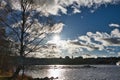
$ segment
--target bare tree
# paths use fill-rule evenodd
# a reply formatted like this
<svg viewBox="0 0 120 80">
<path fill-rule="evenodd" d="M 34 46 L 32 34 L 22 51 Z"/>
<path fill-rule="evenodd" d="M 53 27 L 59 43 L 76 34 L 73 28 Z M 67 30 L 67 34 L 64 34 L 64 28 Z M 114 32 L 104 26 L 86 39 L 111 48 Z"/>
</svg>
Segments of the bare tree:
<svg viewBox="0 0 120 80">
<path fill-rule="evenodd" d="M 9 70 L 10 68 L 10 64 L 9 64 L 10 60 L 9 53 L 11 53 L 9 47 L 9 41 L 6 40 L 5 31 L 6 30 L 2 27 L 0 27 L 0 68 L 1 72 L 0 70 L 0 75 L 4 75 L 11 70 Z M 9 65 L 9 68 L 8 66 Z"/>
<path fill-rule="evenodd" d="M 41 15 L 41 12 L 37 11 L 36 9 L 34 0 L 5 0 L 6 2 L 2 9 L 1 8 L 0 17 L 0 25 L 4 26 L 5 27 L 7 36 L 9 40 L 12 44 L 11 45 L 12 49 L 15 54 L 15 55 L 20 56 L 20 62 L 19 62 L 15 71 L 12 77 L 17 77 L 17 76 L 22 69 L 24 69 L 24 58 L 29 55 L 29 56 L 33 53 L 38 52 L 42 45 L 45 44 L 45 38 L 50 34 L 55 33 L 58 28 L 56 28 L 56 24 L 56 23 L 51 23 L 51 20 L 47 18 L 47 17 L 43 19 Z M 11 7 L 16 5 L 12 4 L 12 2 L 14 2 L 17 1 L 17 5 L 18 4 L 16 7 L 18 6 L 20 8 L 17 9 Z M 57 23 L 59 25 L 63 24 L 61 23 Z"/>
</svg>

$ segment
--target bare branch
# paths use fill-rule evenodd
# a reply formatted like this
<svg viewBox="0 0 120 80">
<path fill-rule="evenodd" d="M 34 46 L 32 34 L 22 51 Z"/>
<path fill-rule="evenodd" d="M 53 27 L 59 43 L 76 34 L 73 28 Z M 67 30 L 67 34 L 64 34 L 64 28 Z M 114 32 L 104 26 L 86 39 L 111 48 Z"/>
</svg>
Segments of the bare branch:
<svg viewBox="0 0 120 80">
<path fill-rule="evenodd" d="M 36 45 L 32 48 L 30 48 L 32 49 L 28 51 L 24 56 L 28 55 L 30 52 L 33 52 L 37 50 L 37 48 L 36 48 L 46 37 L 42 38 L 37 44 L 38 45 Z"/>
<path fill-rule="evenodd" d="M 15 33 L 16 33 L 18 40 L 20 40 L 20 36 L 18 32 L 8 24 L 4 21 L 2 20 L 3 25 L 4 24 L 9 28 Z"/>
</svg>

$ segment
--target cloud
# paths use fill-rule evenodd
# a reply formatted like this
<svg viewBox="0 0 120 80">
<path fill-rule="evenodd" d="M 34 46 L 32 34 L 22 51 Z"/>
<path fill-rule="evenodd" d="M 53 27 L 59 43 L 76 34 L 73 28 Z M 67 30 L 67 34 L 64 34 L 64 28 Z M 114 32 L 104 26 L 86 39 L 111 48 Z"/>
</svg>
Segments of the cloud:
<svg viewBox="0 0 120 80">
<path fill-rule="evenodd" d="M 95 34 L 91 32 L 87 32 L 87 34 L 83 36 L 81 36 L 78 38 L 80 42 L 83 42 L 81 43 L 92 49 L 93 50 L 103 50 L 104 49 L 104 45 L 101 44 L 108 44 L 104 42 L 106 41 L 103 41 L 102 39 L 105 34 L 101 34 L 100 32 L 96 32 Z M 101 43 L 101 41 L 102 41 L 102 42 Z"/>
<path fill-rule="evenodd" d="M 97 56 L 96 55 L 84 54 L 86 55 L 82 55 L 83 59 L 88 58 L 97 58 Z"/>
<path fill-rule="evenodd" d="M 109 50 L 110 52 L 110 47 L 109 49 L 106 47 L 111 46 L 120 46 L 120 33 L 119 29 L 116 29 L 112 30 L 110 34 L 109 34 L 105 32 L 98 32 L 98 31 L 95 33 L 89 32 L 85 33 L 87 34 L 79 37 L 78 38 L 78 42 L 74 44 L 76 44 L 79 43 L 80 47 L 85 48 L 89 51 L 96 50 L 104 50 L 108 51 Z M 112 50 L 114 50 L 113 48 Z"/>
<path fill-rule="evenodd" d="M 113 29 L 115 30 L 111 31 L 111 37 L 120 37 L 120 33 L 119 29 Z"/>
<path fill-rule="evenodd" d="M 92 38 L 99 43 L 102 43 L 99 45 L 108 46 L 112 46 L 110 45 L 115 46 L 120 46 L 120 33 L 118 29 L 113 29 L 115 30 L 111 31 L 111 34 L 105 33 L 96 32 L 95 34 L 91 32 L 92 33 L 88 32 L 90 33 L 88 34 L 90 38 Z M 95 43 L 94 41 L 93 43 Z"/>
<path fill-rule="evenodd" d="M 112 52 L 116 49 L 112 48 L 107 47 L 106 50 L 108 52 Z"/>
<path fill-rule="evenodd" d="M 73 8 L 73 14 L 80 13 L 81 13 L 81 9 L 80 11 L 78 7 L 77 9 L 75 6 L 71 7 Z"/>
<path fill-rule="evenodd" d="M 110 45 L 114 46 L 117 45 L 115 46 L 120 46 L 120 38 L 107 38 L 103 40 L 107 41 Z"/>
<path fill-rule="evenodd" d="M 63 40 L 61 40 L 61 45 L 56 46 L 58 45 L 47 43 L 44 47 L 43 45 L 40 52 L 47 56 L 50 56 L 46 54 L 49 52 L 52 53 L 53 47 L 56 54 L 57 53 L 59 54 L 64 52 L 61 51 L 67 50 L 65 51 L 71 54 L 75 52 L 78 48 L 82 51 L 84 50 L 82 49 L 87 49 L 88 51 L 99 50 L 104 50 L 106 46 L 120 46 L 120 31 L 118 29 L 114 29 L 110 34 L 101 32 L 91 33 L 93 32 L 87 32 L 86 35 L 81 36 L 77 39 L 73 40 L 67 40 L 69 41 Z M 120 2 L 120 0 L 33 0 L 34 2 L 34 8 L 37 8 L 37 11 L 40 11 L 42 15 L 48 16 L 51 15 L 61 15 L 61 13 L 64 14 L 68 14 L 68 7 L 72 8 L 73 10 L 72 12 L 73 14 L 80 13 L 82 12 L 81 7 L 93 8 L 96 9 L 100 6 L 105 4 L 115 4 L 119 2 Z M 62 23 L 56 23 L 50 28 L 49 29 L 49 25 L 44 26 L 43 30 L 42 31 L 49 33 L 52 31 L 52 33 L 60 33 L 62 31 L 64 24 Z M 20 7 L 19 0 L 1 0 L 4 6 L 11 1 L 13 3 L 9 4 L 11 5 L 13 9 L 18 9 L 19 11 Z M 120 27 L 120 25 L 111 23 L 113 24 L 109 24 L 110 27 Z M 34 25 L 37 26 L 42 27 L 43 25 L 39 23 L 39 24 Z M 93 9 L 92 13 L 94 11 Z"/>
<path fill-rule="evenodd" d="M 111 23 L 110 25 L 109 23 L 109 27 L 120 27 L 120 25 L 118 24 Z"/>
<path fill-rule="evenodd" d="M 59 56 L 58 55 L 60 56 L 64 54 L 65 53 L 69 55 L 79 55 L 77 54 L 82 55 L 84 54 L 82 52 L 85 50 L 91 51 L 96 50 L 103 50 L 103 46 L 98 44 L 95 44 L 94 42 L 94 46 L 92 42 L 86 43 L 87 42 L 83 42 L 79 40 L 75 39 L 76 40 L 60 40 L 58 45 L 58 43 L 54 43 L 53 40 L 47 40 L 49 41 L 45 44 L 47 45 L 41 46 L 40 51 L 40 53 L 44 55 L 44 56 L 48 56 L 52 55 L 57 56 L 55 55 Z M 93 56 L 89 56 L 86 58 L 91 57 L 97 57 L 95 56 L 91 55 Z"/>
<path fill-rule="evenodd" d="M 120 31 L 117 29 L 113 29 L 115 30 L 112 30 L 110 34 L 109 34 L 105 32 L 99 32 L 97 31 L 96 33 L 88 32 L 85 34 L 87 35 L 79 36 L 78 39 L 70 40 L 60 40 L 59 43 L 61 45 L 57 45 L 57 44 L 50 41 L 47 42 L 49 43 L 45 44 L 47 45 L 43 47 L 46 47 L 42 49 L 44 54 L 48 52 L 45 51 L 51 52 L 53 50 L 52 47 L 54 47 L 54 51 L 57 52 L 53 54 L 56 55 L 58 54 L 61 55 L 65 53 L 71 55 L 80 55 L 84 57 L 82 58 L 97 58 L 97 56 L 95 55 L 87 55 L 84 53 L 85 54 L 81 53 L 85 51 L 83 50 L 91 51 L 89 52 L 96 50 L 102 51 L 106 51 L 106 53 L 109 53 L 111 55 L 115 54 L 115 50 L 116 51 L 114 47 L 116 46 L 120 46 L 120 33 L 119 35 Z"/>
<path fill-rule="evenodd" d="M 58 23 L 54 24 L 52 28 L 50 30 L 51 32 L 56 33 L 60 33 L 63 29 L 64 24 L 62 23 Z"/>
<path fill-rule="evenodd" d="M 120 56 L 120 52 L 118 52 L 118 56 Z"/>
<path fill-rule="evenodd" d="M 62 53 L 63 52 L 59 49 L 61 48 L 58 48 L 58 46 L 54 44 L 50 43 L 46 43 L 48 44 L 41 46 L 38 52 L 34 52 L 33 56 L 34 54 L 35 56 L 33 57 L 43 57 L 41 58 L 45 57 L 49 57 L 47 58 L 54 57 L 60 57 Z M 37 55 L 35 55 L 35 54 L 36 54 Z"/>
<path fill-rule="evenodd" d="M 46 32 L 48 35 L 49 33 L 52 34 L 58 34 L 63 30 L 64 24 L 62 22 L 51 24 L 53 25 L 47 24 L 44 25 L 41 21 L 40 23 L 39 20 L 35 19 L 35 22 L 30 26 L 32 27 L 28 27 L 30 28 L 26 30 L 26 33 L 29 34 L 29 37 L 26 38 L 33 37 L 27 40 L 27 42 L 29 42 L 33 40 L 33 43 L 37 42 L 36 43 L 41 39 L 46 36 Z M 5 14 L 1 14 L 0 16 L 3 15 L 5 15 L 4 19 L 10 23 L 7 23 L 11 25 L 11 27 L 15 28 L 19 28 L 19 25 L 20 27 L 22 22 L 21 20 L 21 16 L 17 16 L 22 13 L 21 12 L 20 10 L 19 10 L 20 9 L 19 0 L 1 0 L 2 2 L 0 4 L 5 5 L 5 6 L 8 5 L 9 1 L 13 2 L 13 3 L 9 5 L 11 5 L 13 9 L 19 9 L 18 10 L 12 10 L 14 11 L 6 15 Z M 53 44 L 49 45 L 51 44 L 46 44 L 46 45 L 41 47 L 41 49 L 40 49 L 42 54 L 46 56 L 49 56 L 48 52 L 49 53 L 53 56 L 55 56 L 61 53 L 61 49 L 60 51 L 61 48 Z M 52 4 L 50 0 L 43 0 L 39 0 L 48 4 Z M 11 35 L 8 37 L 12 37 L 9 39 L 16 40 L 16 36 Z M 27 20 L 26 24 L 29 25 L 30 25 L 31 21 L 32 20 Z M 32 44 L 27 46 L 31 46 L 28 48 L 30 48 L 34 45 Z M 11 30 L 9 29 L 7 33 L 9 34 Z M 43 43 L 40 44 L 45 44 L 46 40 L 45 39 Z M 15 30 L 19 33 L 20 30 L 16 30 L 18 29 Z M 3 10 L 2 12 L 0 8 L 0 12 L 3 13 Z M 35 52 L 35 54 L 38 54 L 38 52 Z M 47 1 L 49 2 L 47 3 L 46 1 Z M 14 2 L 15 4 L 15 5 L 13 4 Z M 49 5 L 48 7 L 50 7 Z M 31 16 L 33 16 L 32 14 Z M 30 17 L 29 19 L 31 19 Z M 51 11 L 52 13 L 52 10 Z M 13 16 L 14 15 L 16 16 Z"/>
<path fill-rule="evenodd" d="M 61 13 L 64 14 L 68 14 L 68 9 L 67 9 L 68 7 L 73 8 L 73 9 L 72 13 L 77 14 L 75 13 L 79 13 L 81 12 L 81 8 L 82 6 L 90 8 L 92 7 L 96 8 L 100 6 L 101 5 L 106 4 L 110 4 L 108 3 L 113 4 L 115 4 L 119 2 L 120 2 L 119 0 L 33 0 L 33 4 L 35 8 L 38 8 L 36 9 L 42 13 L 42 14 L 47 16 L 52 15 L 61 15 Z M 11 4 L 14 9 L 20 9 L 20 7 L 19 0 L 8 0 L 12 2 L 12 4 Z M 5 1 L 7 0 L 3 0 Z"/>
<path fill-rule="evenodd" d="M 76 45 L 76 49 L 80 48 L 81 49 L 87 49 L 88 51 L 92 51 L 100 48 L 98 47 L 100 46 L 96 45 L 94 46 L 89 43 L 84 42 L 75 40 L 71 40 L 70 42 L 69 40 L 69 45 L 72 45 L 72 47 L 75 47 Z"/>
<path fill-rule="evenodd" d="M 5 8 L 5 7 L 7 4 L 4 0 L 0 0 L 0 9 Z"/>
<path fill-rule="evenodd" d="M 61 40 L 57 43 L 54 43 L 53 40 L 50 40 L 46 43 L 49 44 L 56 45 L 56 48 L 59 48 L 61 50 L 66 50 L 68 54 L 69 53 L 71 54 L 81 51 L 83 51 L 83 49 L 85 49 L 89 51 L 98 50 L 103 50 L 104 46 L 103 45 L 95 44 L 97 43 L 92 43 L 91 40 L 89 42 L 85 41 L 84 40 L 83 38 L 84 38 L 86 37 L 81 36 L 83 37 L 82 39 L 81 37 L 82 41 L 79 39 L 77 40 L 78 39 L 72 40 Z M 87 40 L 88 39 L 90 38 L 87 38 Z M 78 50 L 79 48 L 79 51 Z M 76 50 L 77 50 L 77 51 L 76 52 Z M 86 40 L 86 39 L 85 39 L 85 40 Z"/>
<path fill-rule="evenodd" d="M 91 39 L 87 36 L 80 36 L 79 39 L 87 42 L 91 42 Z"/>
<path fill-rule="evenodd" d="M 43 0 L 40 0 L 40 3 L 43 5 L 39 7 L 41 7 L 41 11 L 44 13 L 55 15 L 60 15 L 59 12 L 64 13 L 62 14 L 67 14 L 68 10 L 67 11 L 67 7 L 70 7 L 72 5 L 73 8 L 74 6 L 73 13 L 79 13 L 82 11 L 80 9 L 82 6 L 90 8 L 91 7 L 96 6 L 97 7 L 103 4 L 105 4 L 112 3 L 110 4 L 118 2 L 115 0 L 50 0 L 52 1 L 47 0 L 43 2 Z M 45 6 L 46 5 L 48 6 Z"/>
<path fill-rule="evenodd" d="M 51 40 L 47 42 L 47 46 L 49 44 L 56 45 L 56 49 L 59 51 L 62 51 L 58 53 L 62 54 L 65 53 L 70 55 L 78 52 L 81 51 L 83 51 L 82 48 L 79 47 L 81 46 L 80 43 L 75 40 L 60 40 L 59 42 L 59 46 L 57 42 L 57 44 L 53 42 L 51 41 L 53 40 Z M 50 47 L 50 46 L 49 45 L 49 47 Z M 78 50 L 79 48 L 79 51 Z"/>
</svg>

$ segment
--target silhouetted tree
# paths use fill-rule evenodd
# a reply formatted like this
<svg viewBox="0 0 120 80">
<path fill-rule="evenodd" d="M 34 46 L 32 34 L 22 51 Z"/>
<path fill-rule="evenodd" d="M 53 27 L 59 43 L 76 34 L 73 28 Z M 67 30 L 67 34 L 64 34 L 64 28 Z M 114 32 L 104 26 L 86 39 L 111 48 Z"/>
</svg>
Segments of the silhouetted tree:
<svg viewBox="0 0 120 80">
<path fill-rule="evenodd" d="M 65 59 L 70 59 L 70 57 L 69 56 L 65 56 Z"/>
<path fill-rule="evenodd" d="M 10 57 L 9 56 L 11 52 L 10 49 L 9 42 L 6 38 L 5 34 L 5 30 L 4 27 L 0 27 L 0 74 L 4 74 L 8 72 L 10 67 L 10 63 L 9 65 L 10 61 Z M 9 67 L 8 68 L 8 66 L 9 66 Z"/>
<path fill-rule="evenodd" d="M 53 23 L 47 19 L 43 19 L 47 21 L 42 21 L 41 18 L 41 12 L 39 12 L 36 10 L 35 3 L 36 0 L 15 0 L 17 1 L 11 0 L 6 0 L 6 2 L 3 7 L 0 11 L 0 25 L 4 26 L 6 29 L 6 33 L 9 40 L 10 42 L 11 40 L 11 46 L 14 53 L 14 55 L 20 56 L 20 59 L 16 69 L 12 77 L 17 77 L 17 76 L 22 69 L 24 70 L 24 59 L 26 56 L 30 56 L 32 53 L 39 52 L 39 50 L 41 47 L 41 45 L 45 44 L 45 38 L 50 35 L 47 34 L 51 34 L 54 33 L 55 24 L 57 23 L 54 23 Z M 17 5 L 13 4 L 16 2 L 17 2 Z M 62 24 L 60 23 L 58 23 L 58 24 Z M 18 7 L 20 8 L 15 8 Z"/>
</svg>

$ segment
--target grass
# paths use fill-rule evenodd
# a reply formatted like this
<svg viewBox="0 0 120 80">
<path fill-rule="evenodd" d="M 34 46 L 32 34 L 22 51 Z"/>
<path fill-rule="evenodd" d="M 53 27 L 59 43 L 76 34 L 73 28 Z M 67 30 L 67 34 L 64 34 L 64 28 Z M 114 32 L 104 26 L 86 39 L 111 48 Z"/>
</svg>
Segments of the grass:
<svg viewBox="0 0 120 80">
<path fill-rule="evenodd" d="M 0 77 L 0 80 L 9 80 L 10 77 Z"/>
<path fill-rule="evenodd" d="M 33 80 L 31 77 L 25 76 L 24 75 L 23 80 Z M 10 80 L 10 77 L 0 77 L 0 80 Z M 20 76 L 16 79 L 18 80 L 22 80 L 22 77 Z"/>
<path fill-rule="evenodd" d="M 1 73 L 0 74 L 0 80 L 9 80 L 10 76 L 10 72 L 9 75 L 7 72 L 7 74 L 3 72 Z"/>
<path fill-rule="evenodd" d="M 0 80 L 10 80 L 10 78 L 12 75 L 12 73 L 8 73 L 4 72 L 6 73 L 2 72 L 4 73 L 0 73 Z M 25 75 L 23 76 L 19 75 L 17 78 L 17 80 L 21 80 L 23 77 L 23 80 L 32 80 L 34 79 L 30 76 Z"/>
</svg>

